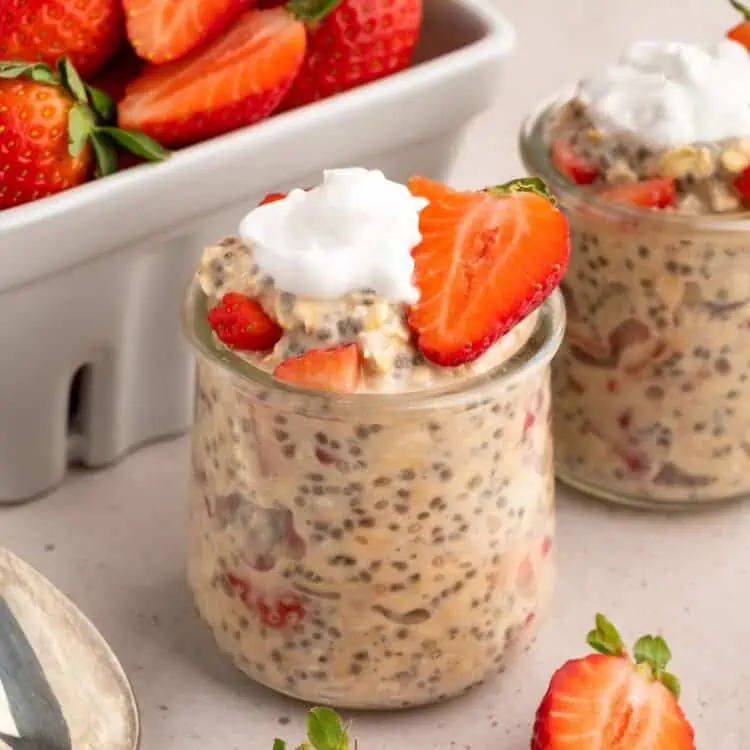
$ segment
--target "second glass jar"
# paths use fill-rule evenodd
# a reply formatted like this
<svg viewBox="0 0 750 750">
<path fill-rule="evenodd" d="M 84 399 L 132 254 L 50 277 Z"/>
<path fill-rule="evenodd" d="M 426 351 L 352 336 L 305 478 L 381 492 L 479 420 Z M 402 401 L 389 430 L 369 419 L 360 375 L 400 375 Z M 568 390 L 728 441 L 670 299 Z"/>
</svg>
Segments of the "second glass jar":
<svg viewBox="0 0 750 750">
<path fill-rule="evenodd" d="M 573 254 L 563 288 L 568 314 L 568 329 L 553 369 L 553 396 L 556 466 L 558 477 L 588 493 L 620 503 L 662 509 L 690 509 L 750 494 L 750 315 L 750 215 L 683 215 L 631 207 L 596 198 L 590 190 L 570 184 L 552 167 L 544 137 L 545 123 L 556 104 L 549 104 L 529 119 L 521 135 L 521 153 L 528 172 L 546 180 L 569 219 Z"/>
</svg>

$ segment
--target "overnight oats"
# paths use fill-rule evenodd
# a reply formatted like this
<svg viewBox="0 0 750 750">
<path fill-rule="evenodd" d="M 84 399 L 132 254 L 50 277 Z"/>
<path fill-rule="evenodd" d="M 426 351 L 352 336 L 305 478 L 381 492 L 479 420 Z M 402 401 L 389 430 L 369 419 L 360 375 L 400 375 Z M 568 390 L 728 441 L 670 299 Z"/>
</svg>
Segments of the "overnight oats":
<svg viewBox="0 0 750 750">
<path fill-rule="evenodd" d="M 276 690 L 304 700 L 343 707 L 390 708 L 434 702 L 462 692 L 504 668 L 510 658 L 530 645 L 550 605 L 553 576 L 554 521 L 552 443 L 549 422 L 549 364 L 562 336 L 565 312 L 556 286 L 568 263 L 568 223 L 535 181 L 523 180 L 480 192 L 458 192 L 420 177 L 405 186 L 389 181 L 379 172 L 355 168 L 325 172 L 321 186 L 268 197 L 241 222 L 239 234 L 208 247 L 183 305 L 184 328 L 198 355 L 199 393 L 193 437 L 189 580 L 197 607 L 222 649 L 252 678 Z"/>
<path fill-rule="evenodd" d="M 702 47 L 683 43 L 638 42 L 616 64 L 580 83 L 575 91 L 548 104 L 528 120 L 521 137 L 521 150 L 528 171 L 545 179 L 569 218 L 573 251 L 569 271 L 561 288 L 567 304 L 568 329 L 552 374 L 556 469 L 561 479 L 594 495 L 622 503 L 661 508 L 689 508 L 746 495 L 750 490 L 750 207 L 750 54 L 733 40 Z"/>
</svg>

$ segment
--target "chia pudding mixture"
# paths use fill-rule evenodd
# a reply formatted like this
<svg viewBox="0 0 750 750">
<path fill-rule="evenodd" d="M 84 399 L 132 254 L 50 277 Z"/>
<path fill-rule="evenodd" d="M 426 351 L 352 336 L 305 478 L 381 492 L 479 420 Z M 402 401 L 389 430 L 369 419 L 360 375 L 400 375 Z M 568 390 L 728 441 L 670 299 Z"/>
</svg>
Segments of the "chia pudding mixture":
<svg viewBox="0 0 750 750">
<path fill-rule="evenodd" d="M 193 471 L 188 574 L 198 611 L 211 629 L 219 646 L 248 676 L 276 690 L 307 701 L 354 708 L 399 708 L 438 701 L 461 693 L 504 669 L 510 658 L 529 647 L 550 605 L 553 580 L 554 511 L 548 362 L 507 383 L 501 378 L 455 402 L 412 408 L 342 407 L 335 399 L 263 387 L 199 357 L 199 391 L 192 446 Z M 269 374 L 285 359 L 315 349 L 356 342 L 361 349 L 364 374 L 360 389 L 371 394 L 424 394 L 426 389 L 468 381 L 514 357 L 524 360 L 544 345 L 543 315 L 531 314 L 471 365 L 454 368 L 434 366 L 419 352 L 405 322 L 405 305 L 387 300 L 367 289 L 332 300 L 313 300 L 282 291 L 258 267 L 252 248 L 233 237 L 206 249 L 197 277 L 210 308 L 228 291 L 253 296 L 284 331 L 270 353 L 234 352 Z"/>
<path fill-rule="evenodd" d="M 656 144 L 639 132 L 596 128 L 596 114 L 578 97 L 553 110 L 539 126 L 547 152 L 547 167 L 536 171 L 543 176 L 560 164 L 561 142 L 594 169 L 583 177 L 573 191 L 558 187 L 558 198 L 569 219 L 573 249 L 569 271 L 562 288 L 567 303 L 568 325 L 565 339 L 552 370 L 556 459 L 559 476 L 589 492 L 629 503 L 683 507 L 740 496 L 750 491 L 750 384 L 750 247 L 747 204 L 735 182 L 750 164 L 750 133 L 706 142 Z M 599 206 L 574 195 L 667 178 L 673 179 L 677 192 L 673 205 L 621 212 L 614 203 Z M 750 108 L 750 87 L 744 105 Z"/>
</svg>

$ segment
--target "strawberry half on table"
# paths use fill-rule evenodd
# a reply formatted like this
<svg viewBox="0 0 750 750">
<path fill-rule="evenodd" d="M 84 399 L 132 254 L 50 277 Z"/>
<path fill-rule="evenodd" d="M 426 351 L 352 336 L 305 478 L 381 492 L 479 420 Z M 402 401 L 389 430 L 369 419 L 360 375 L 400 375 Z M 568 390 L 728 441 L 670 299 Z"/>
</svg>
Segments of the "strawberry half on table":
<svg viewBox="0 0 750 750">
<path fill-rule="evenodd" d="M 169 152 L 142 133 L 114 127 L 115 106 L 107 94 L 83 82 L 72 63 L 63 57 L 56 71 L 44 64 L 13 61 L 0 62 L 0 193 L 0 209 L 12 207 L 60 192 L 83 183 L 94 177 L 103 177 L 118 170 L 118 147 L 149 161 L 158 161 L 169 157 Z"/>
<path fill-rule="evenodd" d="M 474 361 L 502 336 L 543 302 L 559 283 L 567 268 L 570 252 L 568 222 L 552 201 L 543 182 L 535 178 L 526 178 L 476 192 L 461 192 L 422 177 L 414 177 L 407 182 L 411 193 L 430 202 L 420 213 L 421 242 L 412 252 L 415 264 L 414 282 L 420 292 L 420 300 L 408 311 L 408 322 L 416 336 L 417 344 L 426 357 L 438 366 L 455 366 Z"/>
<path fill-rule="evenodd" d="M 596 628 L 587 635 L 587 643 L 599 653 L 566 662 L 553 676 L 546 694 L 538 708 L 530 750 L 695 750 L 694 733 L 678 702 L 680 689 L 678 678 L 665 670 L 671 658 L 670 650 L 661 636 L 643 636 L 635 644 L 631 658 L 618 632 L 604 616 L 596 615 Z"/>
<path fill-rule="evenodd" d="M 410 64 L 422 24 L 423 0 L 288 0 L 285 5 L 292 16 L 304 22 L 308 31 L 308 50 L 301 70 L 282 105 L 282 109 L 289 109 L 319 100 L 390 75 L 405 68 Z"/>
<path fill-rule="evenodd" d="M 252 124 L 270 115 L 278 106 L 299 72 L 306 50 L 305 26 L 283 9 L 279 9 L 246 11 L 229 29 L 209 43 L 175 62 L 148 66 L 142 75 L 128 85 L 125 95 L 117 108 L 120 126 L 141 130 L 168 147 L 186 146 Z"/>
<path fill-rule="evenodd" d="M 0 0 L 0 59 L 9 59 L 28 62 L 42 62 L 50 66 L 55 66 L 60 58 L 67 56 L 82 76 L 88 78 L 98 71 L 116 52 L 124 38 L 123 12 L 119 0 Z"/>
</svg>

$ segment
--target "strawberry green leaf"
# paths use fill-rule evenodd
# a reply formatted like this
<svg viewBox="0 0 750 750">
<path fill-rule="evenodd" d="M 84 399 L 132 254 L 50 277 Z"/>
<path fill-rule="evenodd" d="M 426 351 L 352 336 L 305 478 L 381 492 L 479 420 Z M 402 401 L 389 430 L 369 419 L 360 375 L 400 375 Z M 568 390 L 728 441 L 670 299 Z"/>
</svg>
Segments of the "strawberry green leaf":
<svg viewBox="0 0 750 750">
<path fill-rule="evenodd" d="M 310 23 L 318 22 L 322 20 L 336 9 L 340 4 L 342 0 L 288 0 L 287 9 L 299 20 Z"/>
<path fill-rule="evenodd" d="M 286 743 L 282 740 L 278 738 L 275 738 L 273 744 L 273 749 L 271 750 L 286 750 Z"/>
<path fill-rule="evenodd" d="M 493 194 L 510 194 L 518 192 L 529 192 L 534 193 L 554 203 L 554 199 L 550 193 L 545 182 L 541 178 L 535 177 L 526 177 L 512 180 L 502 184 L 488 188 L 487 191 Z"/>
<path fill-rule="evenodd" d="M 95 155 L 97 177 L 105 177 L 116 172 L 118 168 L 118 158 L 117 151 L 111 140 L 105 135 L 95 132 L 91 134 L 90 139 Z"/>
<path fill-rule="evenodd" d="M 315 750 L 348 750 L 348 738 L 347 733 L 338 714 L 331 709 L 321 707 L 310 710 L 307 719 L 307 734 L 310 742 Z"/>
<path fill-rule="evenodd" d="M 91 111 L 87 105 L 79 103 L 75 103 L 70 109 L 68 115 L 68 149 L 71 156 L 75 158 L 82 152 L 92 131 L 93 123 L 93 119 Z"/>
<path fill-rule="evenodd" d="M 171 152 L 163 147 L 159 143 L 140 131 L 126 130 L 114 127 L 103 126 L 97 128 L 97 132 L 108 136 L 120 146 L 125 149 L 134 154 L 149 161 L 163 161 L 171 156 Z"/>
<path fill-rule="evenodd" d="M 736 0 L 730 0 L 731 6 L 741 14 L 742 14 L 746 21 L 750 21 L 750 8 Z"/>
<path fill-rule="evenodd" d="M 653 636 L 647 635 L 640 638 L 634 646 L 633 656 L 637 664 L 645 663 L 649 665 L 654 672 L 656 677 L 660 677 L 663 671 L 672 658 L 670 650 L 664 639 L 660 636 Z"/>
<path fill-rule="evenodd" d="M 58 73 L 63 84 L 71 93 L 77 102 L 88 103 L 88 97 L 86 87 L 73 65 L 67 57 L 63 57 L 58 62 Z"/>
<path fill-rule="evenodd" d="M 598 613 L 595 618 L 595 629 L 589 632 L 586 639 L 588 644 L 595 650 L 603 654 L 615 656 L 620 656 L 626 653 L 624 643 L 617 629 L 603 615 Z"/>
<path fill-rule="evenodd" d="M 114 121 L 116 114 L 116 107 L 111 97 L 103 91 L 90 85 L 86 85 L 87 92 L 93 109 L 101 120 L 106 123 Z"/>
<path fill-rule="evenodd" d="M 679 679 L 674 674 L 667 672 L 663 672 L 661 676 L 661 681 L 670 691 L 674 695 L 675 699 L 679 700 L 681 692 L 681 687 Z"/>
<path fill-rule="evenodd" d="M 0 78 L 11 79 L 25 76 L 29 77 L 33 80 L 45 83 L 56 84 L 59 82 L 52 70 L 46 65 L 42 63 L 31 63 L 20 61 L 0 61 Z"/>
</svg>

